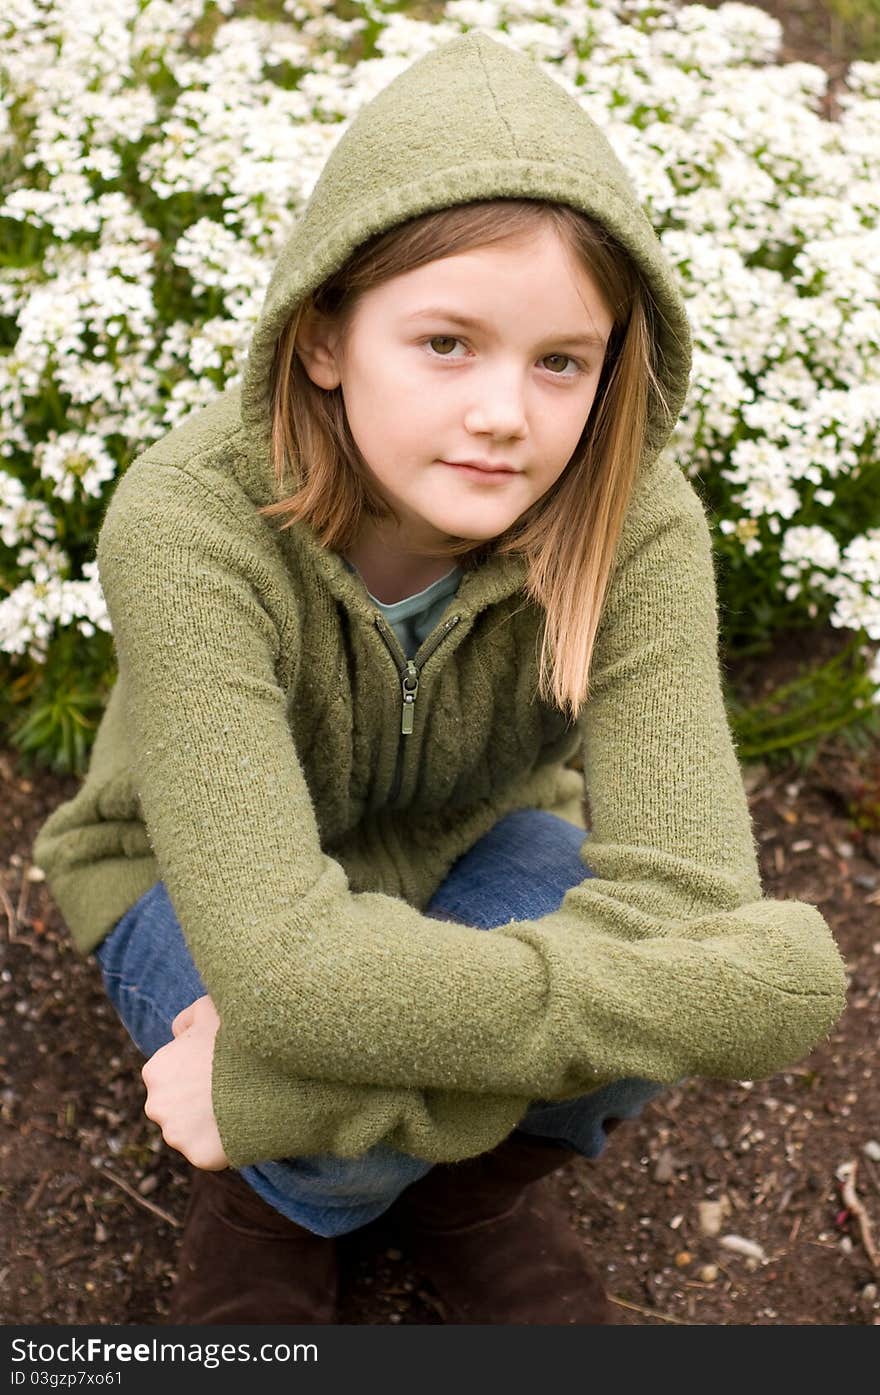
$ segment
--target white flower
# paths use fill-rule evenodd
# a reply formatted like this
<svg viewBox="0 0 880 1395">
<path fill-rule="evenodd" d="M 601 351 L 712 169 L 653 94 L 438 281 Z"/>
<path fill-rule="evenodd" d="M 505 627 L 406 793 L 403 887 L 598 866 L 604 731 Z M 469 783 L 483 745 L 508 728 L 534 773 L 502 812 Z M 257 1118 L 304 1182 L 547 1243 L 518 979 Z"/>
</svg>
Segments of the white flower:
<svg viewBox="0 0 880 1395">
<path fill-rule="evenodd" d="M 827 579 L 812 569 L 816 568 L 829 575 L 834 575 L 840 560 L 840 547 L 833 535 L 821 526 L 790 526 L 786 531 L 780 546 L 781 570 L 782 577 L 793 580 L 784 593 L 789 600 L 794 599 L 805 585 L 817 584 L 822 586 Z"/>
<path fill-rule="evenodd" d="M 0 645 L 9 652 L 43 654 L 60 623 L 98 627 L 75 588 L 98 580 L 75 581 L 56 537 L 66 538 L 67 512 L 80 497 L 105 498 L 124 452 L 127 460 L 238 378 L 276 256 L 336 144 L 365 103 L 411 62 L 461 32 L 476 29 L 531 57 L 601 125 L 629 175 L 682 286 L 695 346 L 689 396 L 668 448 L 689 478 L 706 472 L 722 497 L 720 535 L 779 574 L 786 596 L 833 603 L 834 624 L 871 629 L 880 597 L 875 530 L 858 535 L 836 513 L 840 490 L 867 507 L 880 421 L 880 63 L 851 63 L 835 122 L 821 115 L 827 77 L 815 64 L 782 62 L 780 21 L 749 4 L 681 5 L 675 0 L 452 0 L 430 21 L 365 0 L 343 18 L 331 0 L 286 0 L 270 21 L 227 0 L 111 0 L 91 10 L 78 0 L 7 0 L 0 12 L 0 146 L 6 179 L 0 202 L 12 253 L 0 271 L 0 316 L 13 328 L 0 355 L 0 534 L 15 569 L 6 584 Z M 374 41 L 366 60 L 356 57 L 367 25 Z"/>
<path fill-rule="evenodd" d="M 38 539 L 52 540 L 56 535 L 56 527 L 49 509 L 41 501 L 27 498 L 23 484 L 17 477 L 0 470 L 0 542 L 13 549 L 23 542 Z"/>
<path fill-rule="evenodd" d="M 256 255 L 249 244 L 222 225 L 205 218 L 190 225 L 177 241 L 173 255 L 174 263 L 189 270 L 197 294 L 215 288 L 222 292 L 227 308 L 234 319 L 245 320 L 250 328 L 255 322 L 271 271 L 266 258 Z"/>
<path fill-rule="evenodd" d="M 827 579 L 826 589 L 830 594 L 837 597 L 837 602 L 829 617 L 831 623 L 835 628 L 864 629 L 870 639 L 880 641 L 880 596 L 875 592 L 866 592 L 859 583 L 844 575 Z"/>
<path fill-rule="evenodd" d="M 63 579 L 57 574 L 46 579 L 24 581 L 11 594 L 0 602 L 0 651 L 15 655 L 27 654 L 34 662 L 44 662 L 54 629 L 74 624 L 86 636 L 98 629 L 111 633 L 111 627 L 95 569 L 95 564 L 85 564 L 86 580 L 72 581 Z M 52 560 L 59 570 L 69 568 L 69 562 L 56 556 Z"/>
<path fill-rule="evenodd" d="M 843 550 L 844 569 L 854 580 L 868 583 L 873 587 L 880 587 L 880 528 L 874 528 L 852 540 Z"/>
<path fill-rule="evenodd" d="M 37 447 L 35 457 L 41 476 L 54 482 L 56 496 L 65 502 L 71 502 L 79 486 L 83 495 L 99 497 L 103 484 L 115 476 L 116 463 L 105 447 L 101 436 L 85 433 L 68 432 L 60 435 L 51 434 L 49 440 Z"/>
</svg>

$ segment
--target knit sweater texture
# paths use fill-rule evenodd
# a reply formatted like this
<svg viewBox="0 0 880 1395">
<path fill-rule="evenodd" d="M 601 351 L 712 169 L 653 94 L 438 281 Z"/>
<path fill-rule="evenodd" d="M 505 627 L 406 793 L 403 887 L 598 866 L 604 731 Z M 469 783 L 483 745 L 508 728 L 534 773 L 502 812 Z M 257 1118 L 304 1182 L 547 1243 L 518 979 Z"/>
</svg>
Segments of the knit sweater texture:
<svg viewBox="0 0 880 1395">
<path fill-rule="evenodd" d="M 844 1006 L 845 970 L 828 926 L 815 905 L 763 897 L 745 790 L 722 696 L 713 551 L 703 503 L 665 447 L 686 394 L 691 349 L 685 305 L 662 249 L 606 139 L 571 94 L 508 45 L 475 30 L 421 57 L 360 111 L 339 141 L 277 261 L 241 380 L 137 457 L 119 480 L 104 516 L 96 550 L 119 669 L 80 790 L 43 823 L 33 850 L 79 950 L 87 955 L 147 888 L 164 879 L 193 957 L 220 1015 L 211 1089 L 221 1138 L 232 1165 L 326 1152 L 355 1157 L 379 1142 L 437 1163 L 489 1150 L 515 1127 L 533 1100 L 573 1098 L 617 1078 L 761 1078 L 800 1060 L 834 1025 Z M 525 595 L 523 558 L 494 555 L 465 575 L 415 657 L 419 680 L 410 733 L 402 730 L 405 653 L 358 576 L 303 523 L 284 530 L 255 512 L 276 495 L 269 458 L 269 376 L 275 340 L 294 308 L 367 237 L 435 207 L 506 195 L 564 202 L 600 220 L 636 259 L 660 309 L 659 346 L 669 414 L 654 408 L 597 638 L 588 698 L 574 723 L 536 697 L 541 613 Z M 509 811 L 530 807 L 557 810 L 584 827 L 585 877 L 551 914 L 482 931 L 422 914 L 455 861 Z"/>
</svg>

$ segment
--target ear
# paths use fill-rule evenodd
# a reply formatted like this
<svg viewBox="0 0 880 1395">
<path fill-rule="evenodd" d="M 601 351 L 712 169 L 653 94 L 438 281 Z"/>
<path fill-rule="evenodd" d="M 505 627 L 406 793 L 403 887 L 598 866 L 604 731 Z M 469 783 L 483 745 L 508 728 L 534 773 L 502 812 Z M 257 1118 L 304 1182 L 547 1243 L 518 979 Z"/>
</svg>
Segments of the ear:
<svg viewBox="0 0 880 1395">
<path fill-rule="evenodd" d="M 310 378 L 316 385 L 326 390 L 336 388 L 341 381 L 340 335 L 329 319 L 310 309 L 304 313 L 297 330 L 295 345 L 296 351 Z"/>
</svg>

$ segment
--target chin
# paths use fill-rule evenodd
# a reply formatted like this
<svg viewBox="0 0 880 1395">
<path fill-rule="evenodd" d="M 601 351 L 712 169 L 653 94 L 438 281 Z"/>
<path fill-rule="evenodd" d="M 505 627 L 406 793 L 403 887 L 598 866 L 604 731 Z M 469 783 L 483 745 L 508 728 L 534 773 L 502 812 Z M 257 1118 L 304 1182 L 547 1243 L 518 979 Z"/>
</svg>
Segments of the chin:
<svg viewBox="0 0 880 1395">
<path fill-rule="evenodd" d="M 506 518 L 496 523 L 480 527 L 475 526 L 473 519 L 449 519 L 435 525 L 444 534 L 475 543 L 482 543 L 495 539 L 512 526 L 516 518 Z"/>
</svg>

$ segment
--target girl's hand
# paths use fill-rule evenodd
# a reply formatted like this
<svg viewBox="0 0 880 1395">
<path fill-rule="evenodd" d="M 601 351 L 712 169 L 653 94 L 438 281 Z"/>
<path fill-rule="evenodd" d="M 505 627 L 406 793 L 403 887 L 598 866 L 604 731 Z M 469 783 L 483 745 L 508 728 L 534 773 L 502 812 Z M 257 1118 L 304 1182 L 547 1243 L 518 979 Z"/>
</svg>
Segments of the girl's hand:
<svg viewBox="0 0 880 1395">
<path fill-rule="evenodd" d="M 140 1072 L 148 1091 L 144 1114 L 159 1125 L 166 1143 L 184 1155 L 195 1167 L 205 1170 L 220 1170 L 230 1165 L 220 1139 L 212 1104 L 212 1071 L 214 1043 L 220 1020 L 210 996 L 204 995 L 180 1012 L 171 1024 L 174 1040 L 155 1052 Z"/>
</svg>

